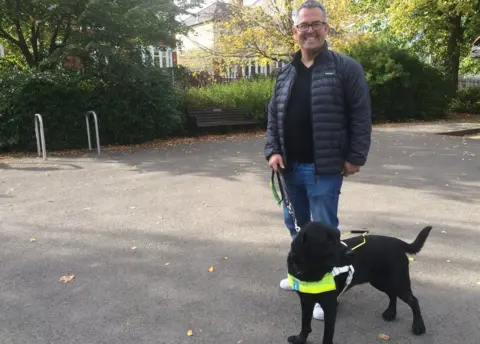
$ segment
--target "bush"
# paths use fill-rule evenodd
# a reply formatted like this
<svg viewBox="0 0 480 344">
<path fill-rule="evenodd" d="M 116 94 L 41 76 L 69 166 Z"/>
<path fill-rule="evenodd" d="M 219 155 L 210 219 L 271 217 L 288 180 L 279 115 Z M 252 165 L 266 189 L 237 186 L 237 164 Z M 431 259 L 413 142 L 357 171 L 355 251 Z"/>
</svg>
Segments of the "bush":
<svg viewBox="0 0 480 344">
<path fill-rule="evenodd" d="M 452 100 L 451 107 L 451 111 L 461 113 L 480 114 L 480 87 L 471 87 L 467 88 L 463 88 L 458 90 L 456 97 Z"/>
<path fill-rule="evenodd" d="M 449 89 L 448 81 L 441 72 L 423 62 L 415 56 L 390 44 L 377 41 L 362 41 L 349 49 L 346 53 L 359 61 L 364 68 L 372 100 L 372 110 L 375 121 L 384 122 L 384 121 L 395 122 L 410 120 L 429 120 L 446 117 L 449 99 L 448 95 Z"/>
<path fill-rule="evenodd" d="M 266 125 L 265 110 L 265 106 L 270 100 L 274 85 L 274 79 L 269 77 L 259 77 L 251 79 L 242 79 L 234 81 L 228 84 L 215 84 L 203 87 L 196 87 L 188 89 L 186 99 L 186 107 L 241 107 L 251 111 L 258 124 L 263 127 Z"/>
<path fill-rule="evenodd" d="M 152 68 L 143 70 L 119 66 L 120 70 L 110 71 L 101 75 L 90 75 L 74 71 L 0 71 L 0 150 L 22 150 L 35 148 L 34 113 L 40 113 L 43 119 L 48 150 L 87 147 L 85 112 L 93 109 L 98 114 L 101 145 L 137 143 L 174 134 L 182 129 L 183 97 L 181 92 L 172 86 L 172 75 L 167 71 Z"/>
</svg>

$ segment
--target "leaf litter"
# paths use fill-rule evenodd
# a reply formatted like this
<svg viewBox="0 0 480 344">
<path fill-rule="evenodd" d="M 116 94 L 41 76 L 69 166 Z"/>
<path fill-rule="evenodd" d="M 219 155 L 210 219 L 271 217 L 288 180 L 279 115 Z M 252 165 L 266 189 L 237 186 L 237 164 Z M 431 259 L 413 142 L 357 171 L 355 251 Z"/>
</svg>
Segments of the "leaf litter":
<svg viewBox="0 0 480 344">
<path fill-rule="evenodd" d="M 72 281 L 75 277 L 75 275 L 65 275 L 61 277 L 59 281 L 61 282 L 68 283 Z"/>
</svg>

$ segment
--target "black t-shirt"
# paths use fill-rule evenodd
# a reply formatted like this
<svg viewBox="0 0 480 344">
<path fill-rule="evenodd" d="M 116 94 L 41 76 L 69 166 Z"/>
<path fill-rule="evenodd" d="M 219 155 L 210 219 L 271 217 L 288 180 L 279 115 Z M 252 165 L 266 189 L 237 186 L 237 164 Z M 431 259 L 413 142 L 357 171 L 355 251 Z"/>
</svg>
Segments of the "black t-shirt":
<svg viewBox="0 0 480 344">
<path fill-rule="evenodd" d="M 311 84 L 313 65 L 308 69 L 300 60 L 296 65 L 297 72 L 297 76 L 293 86 L 291 92 L 287 108 L 286 116 L 284 126 L 286 151 L 287 159 L 291 161 L 293 160 L 302 163 L 314 163 L 313 132 L 311 114 Z"/>
</svg>

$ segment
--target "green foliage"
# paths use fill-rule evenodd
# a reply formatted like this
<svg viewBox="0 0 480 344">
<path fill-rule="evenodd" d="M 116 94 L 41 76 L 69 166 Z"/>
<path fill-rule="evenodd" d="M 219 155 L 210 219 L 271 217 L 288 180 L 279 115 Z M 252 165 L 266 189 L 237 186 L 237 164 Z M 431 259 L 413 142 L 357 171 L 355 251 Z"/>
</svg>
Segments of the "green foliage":
<svg viewBox="0 0 480 344">
<path fill-rule="evenodd" d="M 113 53 L 129 56 L 141 46 L 163 44 L 174 47 L 176 43 L 175 37 L 176 33 L 184 33 L 186 29 L 185 25 L 175 17 L 185 13 L 189 9 L 196 6 L 199 0 L 182 0 L 175 3 L 170 0 L 108 0 L 104 1 L 88 0 L 0 0 L 0 43 L 5 45 L 9 53 L 17 56 L 17 63 L 22 66 L 50 68 L 69 55 L 80 56 L 86 64 L 106 60 Z"/>
<path fill-rule="evenodd" d="M 221 107 L 239 107 L 247 109 L 252 112 L 258 124 L 262 126 L 266 125 L 265 112 L 265 106 L 270 100 L 274 85 L 274 79 L 267 77 L 258 77 L 251 80 L 245 79 L 238 80 L 227 84 L 215 84 L 208 86 L 188 89 L 187 93 L 186 104 L 187 107 L 210 107 L 214 106 Z"/>
<path fill-rule="evenodd" d="M 94 110 L 99 117 L 100 138 L 102 145 L 138 143 L 178 133 L 182 128 L 182 105 L 183 98 L 181 90 L 172 86 L 172 75 L 170 71 L 153 68 L 138 70 L 119 65 L 110 73 L 100 77 L 71 71 L 16 71 L 0 72 L 0 150 L 16 150 L 31 149 L 35 147 L 34 128 L 34 113 L 40 113 L 43 118 L 48 150 L 87 147 L 85 111 Z"/>
<path fill-rule="evenodd" d="M 460 62 L 467 58 L 473 41 L 479 34 L 478 29 L 480 25 L 480 2 L 476 0 L 445 0 L 441 1 L 421 0 L 410 1 L 398 0 L 358 0 L 351 3 L 351 10 L 359 16 L 356 25 L 358 29 L 363 30 L 377 34 L 386 31 L 393 35 L 399 40 L 407 44 L 418 54 L 431 60 L 433 64 L 445 71 L 450 80 L 452 91 L 456 91 Z"/>
<path fill-rule="evenodd" d="M 408 120 L 427 120 L 444 117 L 448 106 L 448 83 L 442 73 L 423 62 L 417 57 L 404 50 L 399 49 L 385 42 L 380 41 L 365 41 L 351 47 L 346 53 L 360 62 L 364 69 L 372 100 L 372 110 L 375 121 L 390 121 L 394 122 Z"/>
<path fill-rule="evenodd" d="M 480 114 L 480 87 L 470 87 L 468 88 L 463 88 L 458 90 L 457 95 L 452 101 L 451 106 L 451 110 L 454 112 L 461 113 Z"/>
</svg>

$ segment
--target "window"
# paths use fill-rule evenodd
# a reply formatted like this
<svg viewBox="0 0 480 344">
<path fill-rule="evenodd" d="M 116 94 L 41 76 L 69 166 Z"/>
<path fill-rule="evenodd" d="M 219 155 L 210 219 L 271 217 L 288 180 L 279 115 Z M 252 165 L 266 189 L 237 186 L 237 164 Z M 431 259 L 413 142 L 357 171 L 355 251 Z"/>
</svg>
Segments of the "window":
<svg viewBox="0 0 480 344">
<path fill-rule="evenodd" d="M 150 46 L 149 49 L 153 59 L 153 64 L 155 67 L 164 68 L 173 67 L 173 53 L 171 49 L 163 47 L 156 47 Z"/>
</svg>

